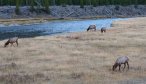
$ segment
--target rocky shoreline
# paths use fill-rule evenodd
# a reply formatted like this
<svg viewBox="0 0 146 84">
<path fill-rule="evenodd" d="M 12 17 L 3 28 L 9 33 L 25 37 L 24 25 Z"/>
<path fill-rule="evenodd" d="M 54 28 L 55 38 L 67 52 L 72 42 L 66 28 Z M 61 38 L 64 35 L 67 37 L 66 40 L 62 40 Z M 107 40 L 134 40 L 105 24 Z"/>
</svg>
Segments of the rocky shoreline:
<svg viewBox="0 0 146 84">
<path fill-rule="evenodd" d="M 85 6 L 84 8 L 80 8 L 80 6 L 64 6 L 66 7 L 58 6 L 50 6 L 50 14 L 46 14 L 43 10 L 39 10 L 39 13 L 35 11 L 36 12 L 31 12 L 29 6 L 24 6 L 20 7 L 20 11 L 21 13 L 20 15 L 16 15 L 15 12 L 15 6 L 0 6 L 0 27 L 12 25 L 19 25 L 28 24 L 39 23 L 48 21 L 53 20 L 59 20 L 66 19 L 64 20 L 81 19 L 89 19 L 106 18 L 122 18 L 137 17 L 141 17 L 146 16 L 146 5 L 131 5 L 127 6 L 113 5 L 109 5 L 107 6 L 99 6 L 95 7 L 91 6 Z"/>
<path fill-rule="evenodd" d="M 133 17 L 142 16 L 146 16 L 146 5 L 133 5 L 125 6 L 115 5 L 117 6 L 113 5 L 110 5 L 106 6 L 99 6 L 95 7 L 91 6 L 85 6 L 84 8 L 80 8 L 80 6 L 68 6 L 64 7 L 60 6 L 50 6 L 50 9 L 51 13 L 49 14 L 44 13 L 46 12 L 41 11 L 40 13 L 34 12 L 30 12 L 29 7 L 27 6 L 20 7 L 21 15 L 16 15 L 15 12 L 15 6 L 1 6 L 0 9 L 0 19 L 6 19 L 23 18 L 32 18 L 41 17 L 39 18 L 46 16 L 44 17 L 51 18 L 87 18 L 91 17 L 95 18 L 108 17 Z"/>
</svg>

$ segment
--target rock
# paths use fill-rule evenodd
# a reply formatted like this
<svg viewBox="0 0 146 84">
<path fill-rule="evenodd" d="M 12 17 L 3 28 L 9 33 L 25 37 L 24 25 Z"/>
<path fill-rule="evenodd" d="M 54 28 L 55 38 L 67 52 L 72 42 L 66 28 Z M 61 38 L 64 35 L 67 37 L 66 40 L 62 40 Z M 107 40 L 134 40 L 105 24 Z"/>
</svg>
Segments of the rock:
<svg viewBox="0 0 146 84">
<path fill-rule="evenodd" d="M 85 17 L 89 17 L 93 16 L 91 17 L 102 16 L 112 17 L 123 16 L 127 17 L 140 16 L 145 16 L 146 14 L 146 6 L 144 5 L 140 5 L 134 6 L 136 5 L 123 6 L 117 5 L 99 6 L 95 7 L 91 6 L 85 6 L 84 8 L 80 8 L 80 6 L 69 6 L 67 5 L 66 7 L 58 6 L 50 6 L 50 10 L 51 12 L 50 16 L 58 18 L 72 17 L 76 18 Z M 37 17 L 41 15 L 42 16 L 46 16 L 49 14 L 46 14 L 42 9 L 41 13 L 38 14 L 37 12 L 30 12 L 29 8 L 31 7 L 27 6 L 20 7 L 21 15 L 16 15 L 15 12 L 15 6 L 1 6 L 0 9 L 0 18 L 21 18 L 25 17 L 23 18 Z"/>
</svg>

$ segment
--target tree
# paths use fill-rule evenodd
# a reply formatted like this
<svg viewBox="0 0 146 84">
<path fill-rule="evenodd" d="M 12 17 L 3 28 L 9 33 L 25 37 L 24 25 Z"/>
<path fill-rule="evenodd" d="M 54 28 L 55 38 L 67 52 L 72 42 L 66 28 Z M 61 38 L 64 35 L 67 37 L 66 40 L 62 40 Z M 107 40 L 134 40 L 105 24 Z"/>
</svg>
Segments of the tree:
<svg viewBox="0 0 146 84">
<path fill-rule="evenodd" d="M 141 5 L 139 4 L 143 5 L 146 4 L 146 0 L 47 0 L 49 1 L 49 5 L 60 5 L 64 6 L 69 5 L 81 5 L 83 1 L 83 5 L 91 5 L 95 6 L 100 5 Z M 22 3 L 20 4 L 22 5 L 27 6 L 31 6 L 33 9 L 33 6 L 39 4 L 43 4 L 44 2 L 44 0 L 0 0 L 0 4 L 1 6 L 8 5 L 15 5 L 19 6 L 20 5 L 19 3 Z M 39 3 L 36 3 L 37 2 Z M 19 4 L 16 4 L 17 3 Z"/>
<path fill-rule="evenodd" d="M 73 4 L 72 0 L 68 0 L 68 5 L 72 5 Z"/>
<path fill-rule="evenodd" d="M 49 4 L 49 0 L 45 0 L 44 2 L 46 13 L 50 14 Z"/>
<path fill-rule="evenodd" d="M 19 8 L 20 4 L 20 0 L 16 0 L 16 7 L 15 12 L 18 16 L 20 13 L 20 9 Z"/>
<path fill-rule="evenodd" d="M 146 5 L 146 0 L 144 0 L 144 5 Z"/>
<path fill-rule="evenodd" d="M 92 0 L 91 3 L 95 8 L 97 5 L 96 0 Z"/>
<path fill-rule="evenodd" d="M 2 7 L 3 3 L 3 0 L 0 0 L 0 4 Z"/>
<path fill-rule="evenodd" d="M 80 8 L 84 8 L 84 4 L 83 0 L 80 0 Z"/>
<path fill-rule="evenodd" d="M 64 7 L 66 7 L 67 3 L 67 0 L 61 0 L 61 5 Z"/>
<path fill-rule="evenodd" d="M 89 5 L 91 5 L 91 0 L 87 0 L 89 1 Z"/>
<path fill-rule="evenodd" d="M 34 8 L 34 0 L 30 0 L 30 5 L 31 5 L 30 10 L 32 13 L 35 9 Z"/>
<path fill-rule="evenodd" d="M 134 4 L 137 5 L 138 5 L 138 0 L 134 0 Z"/>
</svg>

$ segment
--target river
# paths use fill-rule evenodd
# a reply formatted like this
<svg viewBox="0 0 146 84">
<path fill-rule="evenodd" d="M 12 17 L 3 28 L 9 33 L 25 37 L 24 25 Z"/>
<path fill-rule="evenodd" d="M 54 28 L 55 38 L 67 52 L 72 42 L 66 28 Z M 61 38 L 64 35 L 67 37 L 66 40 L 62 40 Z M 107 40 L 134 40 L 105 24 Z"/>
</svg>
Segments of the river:
<svg viewBox="0 0 146 84">
<path fill-rule="evenodd" d="M 120 20 L 124 20 L 126 19 L 118 18 L 110 18 L 108 19 L 102 19 L 86 20 L 65 20 L 51 21 L 43 23 L 27 25 L 9 26 L 0 27 L 0 40 L 6 39 L 12 37 L 17 36 L 21 38 L 32 37 L 48 35 L 60 34 L 61 33 L 77 32 L 86 31 L 87 27 L 92 24 L 96 25 L 97 29 L 97 30 L 101 28 L 102 27 L 110 27 L 113 21 Z"/>
</svg>

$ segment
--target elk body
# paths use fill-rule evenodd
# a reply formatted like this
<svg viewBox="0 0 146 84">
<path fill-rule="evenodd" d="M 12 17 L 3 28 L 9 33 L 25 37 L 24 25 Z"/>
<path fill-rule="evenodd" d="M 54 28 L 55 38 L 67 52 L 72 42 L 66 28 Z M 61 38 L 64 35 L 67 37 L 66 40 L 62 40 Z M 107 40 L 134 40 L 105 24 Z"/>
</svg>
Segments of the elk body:
<svg viewBox="0 0 146 84">
<path fill-rule="evenodd" d="M 96 25 L 90 25 L 87 29 L 87 31 L 92 30 L 96 31 Z"/>
<path fill-rule="evenodd" d="M 105 33 L 106 32 L 106 28 L 104 27 L 101 28 L 101 33 Z"/>
<path fill-rule="evenodd" d="M 124 66 L 123 71 L 125 68 L 127 64 L 128 70 L 129 68 L 129 62 L 128 64 L 129 58 L 127 56 L 123 56 L 118 58 L 117 59 L 114 65 L 113 66 L 113 71 L 118 67 L 119 67 L 119 71 L 120 71 L 121 65 L 124 64 Z"/>
<path fill-rule="evenodd" d="M 13 43 L 16 43 L 18 47 L 18 37 L 12 37 L 14 38 L 9 38 L 8 40 L 4 45 L 4 47 L 7 47 L 9 44 L 10 42 L 11 46 L 13 45 L 14 47 Z"/>
</svg>

